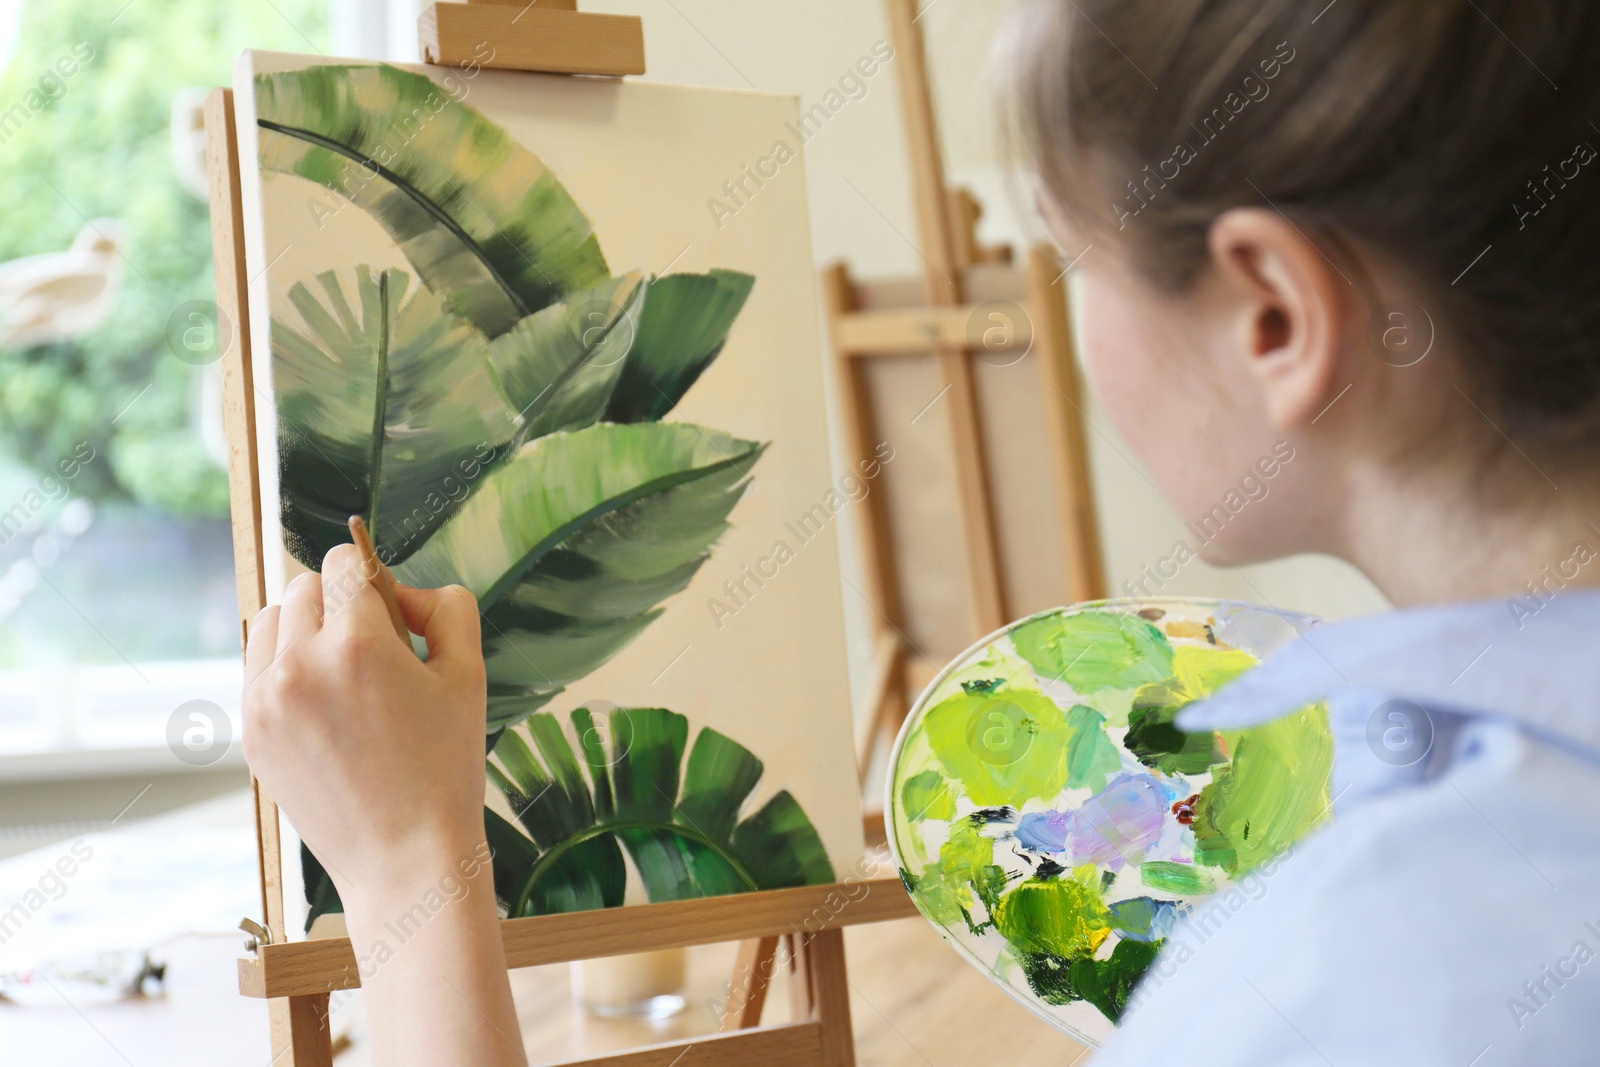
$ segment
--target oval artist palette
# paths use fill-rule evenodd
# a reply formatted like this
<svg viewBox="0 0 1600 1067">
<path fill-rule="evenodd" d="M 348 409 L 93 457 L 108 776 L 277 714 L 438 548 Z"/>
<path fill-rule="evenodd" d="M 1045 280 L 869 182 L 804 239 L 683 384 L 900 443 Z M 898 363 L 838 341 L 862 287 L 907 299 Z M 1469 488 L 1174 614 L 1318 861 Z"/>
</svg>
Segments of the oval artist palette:
<svg viewBox="0 0 1600 1067">
<path fill-rule="evenodd" d="M 1185 735 L 1172 724 L 1178 710 L 1254 666 L 1316 620 L 1240 603 L 1175 599 L 1101 602 L 1051 610 L 1014 623 L 971 648 L 938 675 L 912 709 L 891 755 L 886 811 L 889 843 L 915 905 L 958 951 L 1003 989 L 1058 1028 L 1094 1046 L 1109 1038 L 1137 983 L 1179 920 L 1280 853 L 1328 815 L 1332 744 L 1324 708 L 1313 707 L 1250 729 Z"/>
</svg>

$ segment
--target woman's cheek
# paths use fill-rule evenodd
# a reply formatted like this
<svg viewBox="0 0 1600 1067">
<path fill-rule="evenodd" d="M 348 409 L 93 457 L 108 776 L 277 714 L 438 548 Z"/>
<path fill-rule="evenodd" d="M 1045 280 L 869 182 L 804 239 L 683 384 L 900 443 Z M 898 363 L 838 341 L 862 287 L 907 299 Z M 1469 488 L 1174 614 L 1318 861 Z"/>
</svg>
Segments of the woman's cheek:
<svg viewBox="0 0 1600 1067">
<path fill-rule="evenodd" d="M 1170 392 L 1156 370 L 1160 347 L 1147 334 L 1142 319 L 1126 295 L 1087 272 L 1074 272 L 1070 289 L 1078 342 L 1088 384 L 1094 398 L 1121 437 L 1139 449 L 1141 439 L 1157 428 Z"/>
<path fill-rule="evenodd" d="M 1174 312 L 1091 274 L 1073 279 L 1072 297 L 1078 344 L 1090 388 L 1101 411 L 1169 505 L 1186 517 L 1210 497 L 1219 477 L 1214 467 L 1226 450 L 1218 447 L 1212 417 L 1215 400 L 1182 364 L 1196 355 L 1183 346 L 1194 343 L 1194 326 L 1175 327 L 1168 321 Z"/>
</svg>

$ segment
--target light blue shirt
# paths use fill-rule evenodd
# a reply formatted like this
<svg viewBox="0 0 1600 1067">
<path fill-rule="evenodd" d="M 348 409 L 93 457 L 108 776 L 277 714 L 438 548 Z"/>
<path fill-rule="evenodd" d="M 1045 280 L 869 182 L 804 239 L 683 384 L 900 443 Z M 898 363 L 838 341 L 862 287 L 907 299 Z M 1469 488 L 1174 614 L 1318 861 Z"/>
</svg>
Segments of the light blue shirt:
<svg viewBox="0 0 1600 1067">
<path fill-rule="evenodd" d="M 1097 1067 L 1226 1065 L 1230 1067 L 1493 1067 L 1516 1064 L 1600 1064 L 1600 592 L 1581 592 L 1540 601 L 1521 599 L 1412 610 L 1314 628 L 1253 672 L 1182 713 L 1178 724 L 1189 730 L 1249 726 L 1326 698 L 1335 742 L 1333 819 L 1284 857 L 1242 879 L 1234 891 L 1201 907 L 1168 939 L 1125 1014 L 1121 1031 L 1093 1061 Z"/>
</svg>

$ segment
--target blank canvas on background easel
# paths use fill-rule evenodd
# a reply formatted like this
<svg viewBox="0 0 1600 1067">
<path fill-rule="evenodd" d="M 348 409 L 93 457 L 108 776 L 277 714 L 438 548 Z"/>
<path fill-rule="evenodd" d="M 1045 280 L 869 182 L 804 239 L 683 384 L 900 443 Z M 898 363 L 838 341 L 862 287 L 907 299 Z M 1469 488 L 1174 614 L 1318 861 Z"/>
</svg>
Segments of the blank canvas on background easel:
<svg viewBox="0 0 1600 1067">
<path fill-rule="evenodd" d="M 982 247 L 974 235 L 981 207 L 969 192 L 947 188 L 916 0 L 885 0 L 908 139 L 922 277 L 864 282 L 838 262 L 821 274 L 849 459 L 859 459 L 886 447 L 896 458 L 858 514 L 874 649 L 858 736 L 858 769 L 863 785 L 870 781 L 882 744 L 898 730 L 912 703 L 945 661 L 1010 620 L 1061 604 L 1104 598 L 1105 582 L 1085 433 L 1084 403 L 1069 326 L 1063 269 L 1048 246 L 1035 246 L 1014 266 L 1010 247 Z"/>
</svg>

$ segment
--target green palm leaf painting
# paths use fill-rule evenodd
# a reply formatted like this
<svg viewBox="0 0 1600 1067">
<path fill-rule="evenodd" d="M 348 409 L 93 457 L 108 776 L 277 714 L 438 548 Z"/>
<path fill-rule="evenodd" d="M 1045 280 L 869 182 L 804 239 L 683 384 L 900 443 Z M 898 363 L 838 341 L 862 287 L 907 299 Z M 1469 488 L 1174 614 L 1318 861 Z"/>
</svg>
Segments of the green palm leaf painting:
<svg viewBox="0 0 1600 1067">
<path fill-rule="evenodd" d="M 488 771 L 509 802 L 523 830 L 488 812 L 489 840 L 496 853 L 496 891 L 511 917 L 621 905 L 627 885 L 626 857 L 631 860 L 648 900 L 656 902 L 833 881 L 834 872 L 818 834 L 791 794 L 782 790 L 748 815 L 741 811 L 764 773 L 760 759 L 718 731 L 703 727 L 689 746 L 687 718 L 664 709 L 616 709 L 598 720 L 587 707 L 571 712 L 571 736 L 551 714 L 537 714 L 499 739 Z"/>
<path fill-rule="evenodd" d="M 599 283 L 609 273 L 588 219 L 541 161 L 478 111 L 453 100 L 429 78 L 386 65 L 318 66 L 291 72 L 258 75 L 254 81 L 262 169 L 306 178 L 336 193 L 321 210 L 335 212 L 348 200 L 387 229 L 427 285 L 442 295 L 450 309 L 490 336 L 498 336 L 530 314 L 570 293 Z"/>
<path fill-rule="evenodd" d="M 484 620 L 484 648 L 490 683 L 489 724 L 491 731 L 514 723 L 572 682 L 598 667 L 662 612 L 655 602 L 685 586 L 725 526 L 724 520 L 747 485 L 745 474 L 763 446 L 689 424 L 652 423 L 622 426 L 606 424 L 544 437 L 529 443 L 488 475 L 459 511 L 413 556 L 394 570 L 400 580 L 427 588 L 459 583 L 476 594 Z"/>
<path fill-rule="evenodd" d="M 664 612 L 664 602 L 687 586 L 725 531 L 765 445 L 685 422 L 661 422 L 720 354 L 756 280 L 748 274 L 611 275 L 590 222 L 551 170 L 503 129 L 422 75 L 383 65 L 322 65 L 255 77 L 259 165 L 270 177 L 316 184 L 308 205 L 317 221 L 353 209 L 377 221 L 409 264 L 408 271 L 346 260 L 294 285 L 274 304 L 270 333 L 278 425 L 281 527 L 287 551 L 313 570 L 330 547 L 344 542 L 348 515 L 365 517 L 379 554 L 401 580 L 422 586 L 462 583 L 480 599 L 489 687 L 486 734 L 502 766 L 490 774 L 509 796 L 526 795 L 541 773 L 561 787 L 519 811 L 531 837 L 490 818 L 500 879 L 526 872 L 528 892 L 506 902 L 519 914 L 620 902 L 621 854 L 630 854 L 652 900 L 832 878 L 811 823 L 785 792 L 743 822 L 731 821 L 762 770 L 757 758 L 719 734 L 703 729 L 680 769 L 688 727 L 682 716 L 656 709 L 614 714 L 636 745 L 583 783 L 570 747 L 562 757 L 550 714 L 528 717 L 614 656 Z M 309 854 L 305 869 L 313 916 L 340 908 L 331 886 Z M 524 720 L 542 765 L 512 728 Z"/>
</svg>

